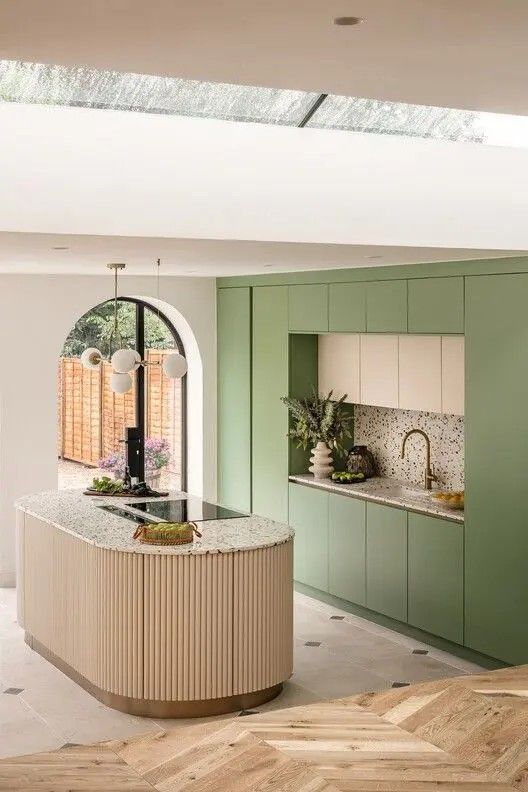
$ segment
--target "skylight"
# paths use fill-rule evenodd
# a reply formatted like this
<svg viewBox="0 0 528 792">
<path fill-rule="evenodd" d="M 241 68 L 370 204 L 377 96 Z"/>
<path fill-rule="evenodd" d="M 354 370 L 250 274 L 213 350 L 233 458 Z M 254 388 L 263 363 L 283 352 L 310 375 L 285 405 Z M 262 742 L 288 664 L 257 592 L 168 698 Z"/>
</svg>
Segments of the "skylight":
<svg viewBox="0 0 528 792">
<path fill-rule="evenodd" d="M 317 93 L 198 81 L 176 78 L 98 70 L 82 67 L 69 67 L 0 60 L 0 101 L 33 104 L 61 105 L 175 115 L 295 126 L 300 123 L 317 98 Z"/>
<path fill-rule="evenodd" d="M 371 99 L 320 94 L 309 92 L 219 83 L 73 67 L 0 60 L 0 102 L 71 106 L 220 119 L 224 120 L 354 131 L 354 132 L 384 134 L 519 147 L 528 147 L 528 117 L 382 101 Z"/>
<path fill-rule="evenodd" d="M 407 104 L 330 95 L 308 122 L 307 126 L 322 128 L 348 130 L 427 138 L 434 138 L 461 141 L 483 142 L 483 130 L 478 117 L 481 113 L 428 106 Z"/>
</svg>

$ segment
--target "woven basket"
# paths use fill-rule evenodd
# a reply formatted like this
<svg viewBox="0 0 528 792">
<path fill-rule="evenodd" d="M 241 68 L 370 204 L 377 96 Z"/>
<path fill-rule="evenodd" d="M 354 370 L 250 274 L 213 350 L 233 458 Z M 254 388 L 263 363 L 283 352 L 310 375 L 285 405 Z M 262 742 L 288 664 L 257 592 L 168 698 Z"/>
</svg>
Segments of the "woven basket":
<svg viewBox="0 0 528 792">
<path fill-rule="evenodd" d="M 138 527 L 134 535 L 134 539 L 138 539 L 140 543 L 154 545 L 167 546 L 187 544 L 193 542 L 194 534 L 201 538 L 201 534 L 197 529 L 196 523 L 191 522 L 186 522 L 182 523 L 161 523 L 145 524 Z"/>
</svg>

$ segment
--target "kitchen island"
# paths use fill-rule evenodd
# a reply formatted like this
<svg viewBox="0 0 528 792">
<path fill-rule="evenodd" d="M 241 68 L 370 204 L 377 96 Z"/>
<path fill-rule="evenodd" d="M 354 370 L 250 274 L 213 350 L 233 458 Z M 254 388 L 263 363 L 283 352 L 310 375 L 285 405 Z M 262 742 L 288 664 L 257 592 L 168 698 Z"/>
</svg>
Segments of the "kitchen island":
<svg viewBox="0 0 528 792">
<path fill-rule="evenodd" d="M 132 499 L 84 496 L 79 490 L 49 491 L 17 500 L 18 572 L 18 617 L 28 644 L 105 704 L 125 712 L 154 717 L 196 717 L 249 708 L 275 697 L 291 674 L 293 658 L 293 530 L 286 525 L 254 516 L 235 516 L 201 520 L 198 525 L 202 535 L 191 544 L 170 547 L 145 545 L 132 538 L 137 526 L 132 515 L 145 520 L 145 514 Z M 174 502 L 188 497 L 179 492 L 156 502 Z M 129 513 L 112 512 L 99 507 L 110 506 Z"/>
</svg>

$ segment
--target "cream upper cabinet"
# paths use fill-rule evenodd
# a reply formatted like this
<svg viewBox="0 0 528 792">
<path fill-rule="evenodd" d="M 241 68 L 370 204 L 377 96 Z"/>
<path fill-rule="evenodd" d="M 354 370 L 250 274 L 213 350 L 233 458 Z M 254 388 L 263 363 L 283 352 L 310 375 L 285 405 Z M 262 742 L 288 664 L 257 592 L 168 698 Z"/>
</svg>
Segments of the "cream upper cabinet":
<svg viewBox="0 0 528 792">
<path fill-rule="evenodd" d="M 411 335 L 400 335 L 399 340 L 399 408 L 404 409 L 440 413 L 442 409 L 441 388 L 441 336 Z"/>
<path fill-rule="evenodd" d="M 465 341 L 464 336 L 442 336 L 442 412 L 455 415 L 464 415 L 464 390 L 465 374 L 464 369 Z"/>
<path fill-rule="evenodd" d="M 464 336 L 372 334 L 330 334 L 319 335 L 318 348 L 318 387 L 320 393 L 327 393 L 332 389 L 337 399 L 347 393 L 347 402 L 359 404 L 456 415 L 464 415 Z"/>
<path fill-rule="evenodd" d="M 361 374 L 360 403 L 370 405 L 388 407 L 398 407 L 398 335 L 391 335 L 375 334 L 369 335 L 365 334 L 360 336 L 360 370 Z"/>
<path fill-rule="evenodd" d="M 354 403 L 360 403 L 360 369 L 359 334 L 325 334 L 318 337 L 318 385 L 319 393 L 326 394 L 332 389 L 336 398 L 340 398 L 347 393 L 347 402 Z"/>
</svg>

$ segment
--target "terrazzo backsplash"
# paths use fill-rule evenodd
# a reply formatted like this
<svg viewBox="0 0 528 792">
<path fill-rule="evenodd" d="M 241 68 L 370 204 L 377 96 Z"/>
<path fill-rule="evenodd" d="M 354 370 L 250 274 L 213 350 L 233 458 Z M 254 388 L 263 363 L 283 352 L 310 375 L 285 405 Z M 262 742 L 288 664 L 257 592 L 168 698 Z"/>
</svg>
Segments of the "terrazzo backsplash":
<svg viewBox="0 0 528 792">
<path fill-rule="evenodd" d="M 376 458 L 378 475 L 395 478 L 422 485 L 425 462 L 425 440 L 419 435 L 411 436 L 407 441 L 405 459 L 401 460 L 401 444 L 405 433 L 412 428 L 419 428 L 426 432 L 431 441 L 431 460 L 442 487 L 459 490 L 464 488 L 464 418 L 460 416 L 402 410 L 360 405 L 354 405 L 354 443 L 358 445 L 367 445 Z"/>
</svg>

